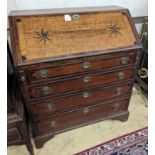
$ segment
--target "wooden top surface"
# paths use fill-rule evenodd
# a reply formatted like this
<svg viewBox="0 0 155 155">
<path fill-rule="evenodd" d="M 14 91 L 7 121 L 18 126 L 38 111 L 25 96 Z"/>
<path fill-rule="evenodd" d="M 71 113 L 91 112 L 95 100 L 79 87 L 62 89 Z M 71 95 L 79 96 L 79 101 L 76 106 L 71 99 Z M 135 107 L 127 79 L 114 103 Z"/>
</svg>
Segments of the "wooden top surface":
<svg viewBox="0 0 155 155">
<path fill-rule="evenodd" d="M 9 16 L 31 16 L 46 15 L 47 13 L 47 15 L 51 14 L 49 15 L 56 14 L 72 13 L 78 13 L 82 12 L 80 13 L 94 12 L 107 11 L 114 10 L 112 11 L 117 10 L 124 10 L 124 8 L 117 6 L 99 6 L 95 7 L 79 7 L 75 8 L 77 7 L 71 8 L 62 8 L 48 9 L 44 9 L 28 10 L 21 10 L 11 11 L 9 14 Z"/>
<path fill-rule="evenodd" d="M 37 59 L 41 59 L 68 55 L 91 52 L 96 51 L 102 51 L 115 49 L 132 47 L 137 44 L 137 39 L 134 33 L 131 23 L 127 14 L 119 10 L 123 10 L 124 9 L 117 7 L 106 8 L 100 7 L 94 8 L 80 8 L 73 9 L 63 10 L 55 9 L 51 11 L 52 15 L 49 15 L 47 10 L 42 12 L 40 11 L 31 12 L 27 11 L 19 12 L 12 12 L 11 15 L 15 16 L 15 22 L 17 42 L 17 46 L 19 53 L 20 57 L 27 59 L 24 61 L 31 61 Z M 78 15 L 78 19 L 73 17 L 76 16 Z M 37 16 L 32 15 L 36 13 Z M 66 13 L 62 14 L 66 10 Z M 108 10 L 114 10 L 112 11 L 106 11 Z"/>
</svg>

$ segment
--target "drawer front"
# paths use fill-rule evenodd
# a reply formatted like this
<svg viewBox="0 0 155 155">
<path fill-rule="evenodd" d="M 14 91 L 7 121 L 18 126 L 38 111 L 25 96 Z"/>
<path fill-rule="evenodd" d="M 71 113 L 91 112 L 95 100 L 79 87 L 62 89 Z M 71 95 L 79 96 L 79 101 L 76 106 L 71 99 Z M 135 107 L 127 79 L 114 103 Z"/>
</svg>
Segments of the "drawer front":
<svg viewBox="0 0 155 155">
<path fill-rule="evenodd" d="M 20 134 L 18 129 L 16 128 L 11 128 L 13 129 L 8 129 L 7 132 L 7 141 L 8 145 L 13 143 L 21 141 L 22 138 Z"/>
<path fill-rule="evenodd" d="M 99 88 L 95 90 L 92 90 L 84 91 L 80 93 L 68 96 L 47 99 L 40 102 L 34 103 L 35 104 L 31 105 L 32 111 L 33 114 L 37 116 L 45 114 L 50 114 L 58 111 L 71 109 L 72 108 L 79 106 L 91 105 L 94 101 L 95 102 L 105 99 L 110 99 L 114 97 L 125 96 L 126 96 L 130 93 L 131 87 L 131 83 L 127 83 L 129 84 L 124 84 L 111 87 L 103 88 Z"/>
<path fill-rule="evenodd" d="M 65 129 L 66 128 L 81 124 L 82 123 L 89 123 L 89 121 L 91 121 L 99 119 L 110 116 L 111 115 L 116 114 L 120 112 L 126 111 L 127 110 L 128 102 L 127 98 L 126 100 L 121 100 L 117 102 L 115 102 L 104 104 L 100 104 L 96 106 L 82 108 L 75 111 L 70 112 L 61 114 L 36 122 L 36 123 L 38 130 L 38 134 L 42 134 L 48 132 L 53 132 Z"/>
<path fill-rule="evenodd" d="M 128 65 L 134 65 L 136 61 L 136 53 L 131 53 L 128 55 L 121 55 L 113 56 L 105 58 L 91 58 L 83 60 L 77 59 L 79 60 L 71 60 L 67 62 L 63 62 L 53 63 L 36 68 L 32 69 L 29 69 L 25 71 L 26 79 L 27 83 L 31 83 L 39 81 L 42 81 L 59 76 L 67 75 L 70 74 L 77 73 L 94 70 L 99 69 L 110 68 L 123 66 Z"/>
<path fill-rule="evenodd" d="M 113 82 L 116 82 L 124 80 L 132 79 L 134 75 L 134 70 L 133 68 L 129 68 L 131 69 L 127 69 L 113 72 L 104 73 L 92 74 L 88 74 L 82 77 L 78 77 L 70 79 L 64 80 L 66 81 L 61 81 L 57 82 L 49 83 L 37 86 L 33 86 L 27 87 L 27 92 L 29 96 L 30 99 L 36 99 L 40 97 L 42 97 L 54 95 L 58 95 L 61 93 L 67 92 L 70 91 L 76 91 L 79 89 L 83 89 L 88 88 L 94 86 L 96 86 Z"/>
</svg>

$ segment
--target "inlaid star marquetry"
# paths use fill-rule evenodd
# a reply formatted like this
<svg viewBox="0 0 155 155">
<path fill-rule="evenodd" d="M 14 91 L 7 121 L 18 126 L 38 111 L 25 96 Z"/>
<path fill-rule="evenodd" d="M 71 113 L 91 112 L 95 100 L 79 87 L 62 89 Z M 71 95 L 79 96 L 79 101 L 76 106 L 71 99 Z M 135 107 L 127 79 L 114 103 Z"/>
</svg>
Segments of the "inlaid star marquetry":
<svg viewBox="0 0 155 155">
<path fill-rule="evenodd" d="M 49 37 L 50 35 L 49 36 L 49 31 L 45 31 L 45 33 L 43 29 L 42 28 L 40 32 L 36 32 L 37 37 L 34 38 L 38 38 L 41 43 L 42 40 L 45 44 L 47 40 L 50 41 Z"/>
<path fill-rule="evenodd" d="M 110 32 L 112 33 L 110 34 L 115 34 L 117 37 L 117 34 L 121 34 L 120 31 L 122 29 L 115 24 L 113 25 L 107 26 L 108 28 L 106 29 Z"/>
</svg>

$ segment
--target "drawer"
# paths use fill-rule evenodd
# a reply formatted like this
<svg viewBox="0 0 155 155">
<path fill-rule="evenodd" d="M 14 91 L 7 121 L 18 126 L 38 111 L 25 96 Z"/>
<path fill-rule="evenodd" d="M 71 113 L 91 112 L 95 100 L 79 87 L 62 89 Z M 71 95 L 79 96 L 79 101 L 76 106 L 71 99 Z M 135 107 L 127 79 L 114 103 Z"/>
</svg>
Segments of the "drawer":
<svg viewBox="0 0 155 155">
<path fill-rule="evenodd" d="M 60 129 L 60 131 L 66 128 L 73 127 L 77 125 L 85 123 L 89 123 L 89 121 L 91 121 L 99 119 L 113 115 L 127 110 L 128 104 L 128 99 L 123 99 L 125 100 L 116 101 L 114 102 L 101 104 L 93 106 L 86 107 L 79 109 L 78 110 L 64 113 L 53 116 L 50 117 L 42 120 L 39 120 L 35 122 L 37 127 L 38 133 L 39 134 L 43 134 L 43 133 L 59 131 Z"/>
<path fill-rule="evenodd" d="M 131 83 L 126 83 L 128 84 L 123 84 L 115 86 L 93 89 L 74 94 L 75 95 L 72 95 L 61 97 L 46 99 L 40 102 L 34 103 L 31 105 L 32 111 L 32 113 L 36 116 L 47 114 L 50 114 L 59 111 L 63 110 L 67 110 L 78 106 L 83 106 L 90 105 L 94 102 L 95 102 L 106 99 L 111 99 L 114 97 L 125 96 L 129 95 L 129 94 L 131 90 Z"/>
<path fill-rule="evenodd" d="M 62 81 L 52 82 L 44 84 L 29 86 L 27 88 L 27 92 L 30 99 L 36 99 L 42 97 L 54 95 L 59 95 L 62 93 L 64 93 L 70 91 L 77 91 L 80 89 L 84 89 L 95 86 L 106 84 L 114 82 L 119 82 L 119 81 L 132 79 L 134 75 L 134 70 L 133 68 L 129 68 L 129 69 L 120 70 L 113 72 L 115 71 L 107 72 L 101 72 L 93 74 L 87 74 L 82 76 L 76 77 L 69 79 L 65 79 Z"/>
<path fill-rule="evenodd" d="M 109 57 L 104 56 L 87 58 L 83 59 L 77 59 L 73 60 L 63 61 L 41 65 L 41 67 L 37 66 L 32 68 L 30 67 L 26 70 L 24 71 L 25 76 L 24 80 L 25 79 L 27 83 L 31 83 L 39 81 L 42 81 L 59 76 L 62 76 L 70 74 L 84 72 L 100 69 L 111 68 L 123 66 L 128 65 L 134 65 L 136 62 L 136 51 L 135 53 L 131 53 L 127 55 L 121 55 L 123 54 L 112 56 L 107 56 Z M 24 75 L 21 75 L 22 78 Z"/>
<path fill-rule="evenodd" d="M 14 128 L 8 129 L 7 132 L 7 143 L 9 144 L 17 142 L 20 142 L 22 138 L 20 134 L 18 129 L 16 127 Z"/>
</svg>

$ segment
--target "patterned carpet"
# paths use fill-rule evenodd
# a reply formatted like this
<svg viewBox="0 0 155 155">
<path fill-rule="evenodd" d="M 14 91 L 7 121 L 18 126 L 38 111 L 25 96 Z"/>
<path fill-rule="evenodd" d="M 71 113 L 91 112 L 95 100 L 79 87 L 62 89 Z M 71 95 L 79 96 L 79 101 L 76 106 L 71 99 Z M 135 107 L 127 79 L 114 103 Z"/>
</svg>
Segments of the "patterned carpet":
<svg viewBox="0 0 155 155">
<path fill-rule="evenodd" d="M 147 155 L 148 153 L 148 127 L 141 129 L 137 131 L 135 131 L 126 135 L 124 135 L 115 139 L 109 141 L 96 146 L 81 152 L 76 154 L 77 155 Z"/>
</svg>

